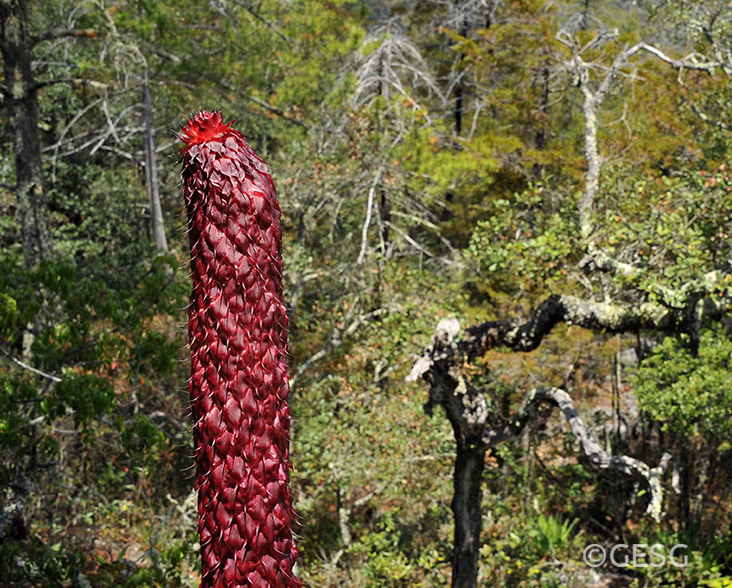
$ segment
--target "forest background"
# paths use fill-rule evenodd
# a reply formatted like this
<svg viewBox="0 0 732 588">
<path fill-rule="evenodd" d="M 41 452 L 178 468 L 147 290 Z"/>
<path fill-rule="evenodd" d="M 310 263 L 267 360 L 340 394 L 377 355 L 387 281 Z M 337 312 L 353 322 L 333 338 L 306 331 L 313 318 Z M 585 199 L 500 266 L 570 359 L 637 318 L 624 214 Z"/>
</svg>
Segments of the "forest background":
<svg viewBox="0 0 732 588">
<path fill-rule="evenodd" d="M 309 586 L 732 586 L 732 411 L 731 362 L 732 182 L 728 174 L 732 117 L 732 4 L 717 0 L 452 0 L 343 2 L 339 0 L 0 1 L 0 99 L 0 577 L 7 586 L 197 586 L 198 554 L 187 392 L 186 306 L 189 284 L 184 206 L 178 183 L 178 129 L 188 113 L 219 107 L 270 165 L 283 209 L 287 297 L 291 320 L 294 492 L 301 559 L 298 572 Z M 688 567 L 587 566 L 581 553 L 589 544 L 687 544 Z"/>
</svg>

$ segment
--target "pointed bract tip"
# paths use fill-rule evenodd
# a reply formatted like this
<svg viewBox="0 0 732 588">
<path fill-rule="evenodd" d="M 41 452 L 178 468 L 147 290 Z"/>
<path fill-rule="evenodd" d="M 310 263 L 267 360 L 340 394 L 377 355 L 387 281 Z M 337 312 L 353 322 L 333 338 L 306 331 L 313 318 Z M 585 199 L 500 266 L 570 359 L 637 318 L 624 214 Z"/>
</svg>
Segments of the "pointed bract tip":
<svg viewBox="0 0 732 588">
<path fill-rule="evenodd" d="M 225 124 L 221 111 L 208 112 L 210 111 L 200 111 L 189 119 L 183 126 L 179 138 L 185 144 L 187 149 L 194 145 L 202 143 L 213 139 L 229 131 L 235 120 Z"/>
</svg>

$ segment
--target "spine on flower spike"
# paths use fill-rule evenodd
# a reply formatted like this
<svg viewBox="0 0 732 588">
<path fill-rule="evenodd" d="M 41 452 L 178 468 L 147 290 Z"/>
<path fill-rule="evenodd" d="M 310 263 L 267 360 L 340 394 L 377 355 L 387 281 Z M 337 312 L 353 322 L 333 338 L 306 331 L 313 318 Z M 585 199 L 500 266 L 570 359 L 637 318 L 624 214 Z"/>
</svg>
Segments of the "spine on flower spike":
<svg viewBox="0 0 732 588">
<path fill-rule="evenodd" d="M 240 133 L 224 122 L 220 112 L 200 112 L 186 122 L 182 130 L 182 181 L 189 222 L 192 280 L 189 314 L 191 361 L 190 395 L 193 415 L 202 564 L 202 588 L 287 588 L 303 586 L 292 571 L 298 553 L 291 534 L 292 502 L 289 486 L 289 382 L 287 368 L 287 314 L 283 298 L 280 214 L 275 187 L 265 164 Z"/>
</svg>

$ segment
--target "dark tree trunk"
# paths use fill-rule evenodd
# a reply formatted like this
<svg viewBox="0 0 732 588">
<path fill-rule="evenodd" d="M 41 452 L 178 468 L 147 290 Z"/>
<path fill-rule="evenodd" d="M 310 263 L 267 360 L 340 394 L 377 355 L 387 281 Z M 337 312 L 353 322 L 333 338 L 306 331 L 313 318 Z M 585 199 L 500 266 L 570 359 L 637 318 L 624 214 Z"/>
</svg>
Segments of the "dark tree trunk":
<svg viewBox="0 0 732 588">
<path fill-rule="evenodd" d="M 677 516 L 679 523 L 680 529 L 687 532 L 690 530 L 691 514 L 690 502 L 691 500 L 691 478 L 690 471 L 691 467 L 690 450 L 688 442 L 683 439 L 680 454 L 680 467 L 681 491 L 677 499 Z"/>
<path fill-rule="evenodd" d="M 538 114 L 537 129 L 535 137 L 535 141 L 536 149 L 543 150 L 546 142 L 546 129 L 548 117 L 549 97 L 549 87 L 550 73 L 548 60 L 542 69 L 541 75 L 542 81 L 542 91 L 540 103 L 538 109 Z M 535 178 L 539 179 L 542 174 L 542 170 L 543 166 L 537 162 L 534 165 L 532 171 Z"/>
<path fill-rule="evenodd" d="M 380 213 L 382 224 L 382 233 L 383 249 L 382 253 L 385 255 L 387 254 L 390 236 L 389 226 L 387 225 L 391 220 L 391 204 L 386 190 L 382 188 L 381 193 Z"/>
<path fill-rule="evenodd" d="M 23 0 L 0 0 L 0 50 L 3 60 L 5 105 L 8 110 L 10 127 L 12 132 L 16 174 L 16 196 L 23 249 L 26 266 L 33 269 L 39 262 L 50 257 L 51 246 L 46 195 L 43 183 L 43 175 L 38 123 L 38 109 L 37 90 L 31 69 L 33 42 L 28 32 L 27 2 Z"/>
<path fill-rule="evenodd" d="M 455 91 L 456 96 L 456 100 L 454 114 L 454 125 L 455 133 L 458 137 L 461 133 L 462 127 L 464 92 L 462 84 L 459 83 Z M 463 60 L 465 54 L 462 54 L 460 59 Z"/>
<path fill-rule="evenodd" d="M 458 440 L 458 445 L 454 476 L 454 495 L 452 506 L 455 522 L 455 532 L 454 551 L 452 563 L 452 588 L 477 588 L 478 564 L 478 555 L 480 544 L 481 520 L 481 479 L 484 466 L 485 449 L 462 445 Z"/>
<path fill-rule="evenodd" d="M 542 94 L 539 108 L 540 118 L 540 122 L 536 134 L 535 140 L 536 148 L 540 150 L 544 149 L 546 138 L 546 130 L 547 114 L 549 103 L 549 82 L 550 74 L 548 61 L 542 69 Z"/>
<path fill-rule="evenodd" d="M 462 129 L 462 124 L 464 113 L 465 87 L 461 82 L 456 85 L 455 92 L 456 99 L 454 113 L 454 128 L 456 136 L 460 136 Z M 467 37 L 469 29 L 467 20 L 464 20 L 459 34 L 463 37 Z M 461 67 L 466 56 L 465 52 L 460 54 L 458 65 Z"/>
</svg>

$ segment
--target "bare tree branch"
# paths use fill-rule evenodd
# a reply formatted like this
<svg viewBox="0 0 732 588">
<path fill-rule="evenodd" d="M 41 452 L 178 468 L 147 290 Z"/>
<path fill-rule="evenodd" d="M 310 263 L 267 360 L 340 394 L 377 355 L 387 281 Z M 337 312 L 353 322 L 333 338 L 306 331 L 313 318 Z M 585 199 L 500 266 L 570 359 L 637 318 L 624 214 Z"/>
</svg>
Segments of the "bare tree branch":
<svg viewBox="0 0 732 588">
<path fill-rule="evenodd" d="M 46 80 L 38 82 L 32 87 L 32 91 L 36 91 L 49 86 L 60 84 L 70 84 L 80 86 L 88 86 L 94 89 L 103 91 L 108 89 L 110 85 L 90 79 L 82 78 L 54 78 L 56 79 Z"/>
<path fill-rule="evenodd" d="M 530 421 L 535 418 L 539 407 L 544 404 L 558 407 L 567 421 L 574 436 L 578 441 L 591 466 L 597 469 L 614 469 L 641 481 L 649 491 L 647 513 L 658 521 L 661 515 L 663 495 L 660 478 L 671 462 L 671 454 L 664 454 L 659 465 L 654 469 L 638 459 L 627 456 L 610 455 L 588 429 L 576 410 L 569 394 L 562 389 L 543 387 L 532 390 L 525 398 L 522 408 L 506 422 L 495 422 L 496 415 L 490 410 L 484 395 L 463 376 L 460 367 L 466 357 L 464 345 L 460 338 L 460 324 L 455 318 L 440 321 L 424 356 L 418 358 L 406 381 L 414 381 L 421 376 L 429 383 L 429 400 L 424 409 L 430 413 L 435 404 L 443 407 L 453 427 L 458 445 L 490 448 L 520 434 Z M 469 329 L 462 334 L 470 342 L 472 336 Z"/>
<path fill-rule="evenodd" d="M 697 117 L 707 124 L 711 125 L 723 130 L 727 130 L 731 127 L 727 124 L 718 120 L 713 119 L 705 113 L 694 103 L 688 100 L 686 97 L 682 96 L 682 100 L 686 102 Z"/>
<path fill-rule="evenodd" d="M 664 453 L 658 466 L 652 468 L 639 459 L 624 455 L 612 455 L 605 451 L 600 443 L 589 430 L 575 408 L 572 400 L 567 392 L 558 388 L 541 387 L 533 390 L 526 396 L 521 411 L 511 419 L 516 423 L 511 429 L 511 434 L 516 434 L 528 423 L 540 404 L 547 404 L 558 407 L 567 421 L 574 436 L 592 467 L 599 470 L 610 469 L 616 470 L 638 480 L 646 486 L 650 493 L 646 513 L 651 515 L 656 521 L 660 521 L 663 503 L 663 490 L 661 484 L 661 476 L 672 462 L 672 454 Z M 508 425 L 496 431 L 490 430 L 483 437 L 487 446 L 492 447 L 505 438 L 504 430 Z"/>
<path fill-rule="evenodd" d="M 572 51 L 572 59 L 564 65 L 573 75 L 585 98 L 583 106 L 586 127 L 585 134 L 585 151 L 588 167 L 585 192 L 580 200 L 579 207 L 580 228 L 583 237 L 588 238 L 592 232 L 591 211 L 599 186 L 599 178 L 602 162 L 597 143 L 597 109 L 603 103 L 612 83 L 633 56 L 643 51 L 648 52 L 667 63 L 681 72 L 685 69 L 705 71 L 712 75 L 720 63 L 716 61 L 701 61 L 702 56 L 693 52 L 681 59 L 673 59 L 660 50 L 645 43 L 639 43 L 630 48 L 626 48 L 620 53 L 616 57 L 603 78 L 594 90 L 590 86 L 590 70 L 598 65 L 583 60 L 581 56 L 587 49 L 617 39 L 617 29 L 599 34 L 581 48 L 576 38 L 565 30 L 560 30 L 555 38 Z"/>
<path fill-rule="evenodd" d="M 332 331 L 323 348 L 311 356 L 300 365 L 296 374 L 290 378 L 290 386 L 293 390 L 297 382 L 304 372 L 327 356 L 332 351 L 338 348 L 342 345 L 344 340 L 350 337 L 365 323 L 371 319 L 396 310 L 396 307 L 383 307 L 361 315 L 356 318 L 344 329 L 336 327 Z"/>
<path fill-rule="evenodd" d="M 255 18 L 270 28 L 281 38 L 289 45 L 293 42 L 273 23 L 267 20 L 251 7 L 240 0 L 233 0 L 234 3 L 244 9 L 248 12 Z"/>
<path fill-rule="evenodd" d="M 407 233 L 388 221 L 384 221 L 384 224 L 396 232 L 416 249 L 425 255 L 431 258 L 439 261 L 449 266 L 459 268 L 464 266 L 461 263 L 439 256 L 433 254 L 424 248 L 407 234 Z"/>
<path fill-rule="evenodd" d="M 280 109 L 256 97 L 243 93 L 232 84 L 223 80 L 214 80 L 209 78 L 223 88 L 236 93 L 242 98 L 248 100 L 290 122 L 304 128 L 308 128 L 308 125 L 303 122 L 293 118 Z"/>
<path fill-rule="evenodd" d="M 526 352 L 536 349 L 557 324 L 564 323 L 612 333 L 636 333 L 642 330 L 652 330 L 670 333 L 683 333 L 688 331 L 696 321 L 707 321 L 720 318 L 729 307 L 727 300 L 719 301 L 704 298 L 686 308 L 672 308 L 659 303 L 647 302 L 636 305 L 589 301 L 566 295 L 552 295 L 539 305 L 524 324 L 518 324 L 512 320 L 490 321 L 467 329 L 461 343 L 461 350 L 470 358 L 475 358 L 498 346 L 506 346 L 515 351 Z"/>
<path fill-rule="evenodd" d="M 629 63 L 630 58 L 641 52 L 647 52 L 682 72 L 684 68 L 705 71 L 711 75 L 720 62 L 706 60 L 697 53 L 690 54 L 681 59 L 673 59 L 659 49 L 645 43 L 639 43 L 620 52 L 595 88 L 591 88 L 590 71 L 598 65 L 584 61 L 581 56 L 586 50 L 617 39 L 618 30 L 602 32 L 581 47 L 576 37 L 565 30 L 560 30 L 555 38 L 572 51 L 572 59 L 565 63 L 565 67 L 574 77 L 584 96 L 583 111 L 585 122 L 585 156 L 588 168 L 584 192 L 578 204 L 580 231 L 587 253 L 578 266 L 586 273 L 597 271 L 622 274 L 628 277 L 643 275 L 646 270 L 614 259 L 597 245 L 593 237 L 594 227 L 592 211 L 599 188 L 600 174 L 604 160 L 600 153 L 597 140 L 598 111 L 609 91 L 614 80 Z M 677 303 L 693 291 L 705 295 L 711 292 L 707 286 L 699 287 L 699 282 L 709 284 L 719 280 L 718 272 L 714 272 L 697 281 L 688 283 L 678 291 L 673 291 L 660 285 L 655 286 L 655 291 L 667 305 Z"/>
<path fill-rule="evenodd" d="M 4 346 L 0 346 L 0 351 L 6 356 L 14 363 L 20 367 L 33 373 L 57 383 L 61 382 L 63 380 L 58 377 L 33 367 L 28 364 L 17 358 L 8 350 Z"/>
<path fill-rule="evenodd" d="M 370 188 L 368 195 L 366 216 L 362 228 L 362 235 L 360 252 L 356 262 L 358 266 L 362 265 L 364 261 L 368 242 L 368 232 L 372 214 L 375 192 L 376 186 L 381 177 L 383 170 L 383 166 L 378 169 Z"/>
<path fill-rule="evenodd" d="M 696 53 L 692 53 L 680 59 L 673 59 L 657 48 L 645 43 L 639 43 L 627 52 L 629 57 L 640 51 L 645 51 L 651 54 L 665 62 L 681 72 L 685 69 L 691 70 L 704 71 L 713 76 L 715 69 L 723 64 L 719 61 L 708 61 L 703 55 Z"/>
<path fill-rule="evenodd" d="M 31 36 L 31 43 L 34 45 L 44 41 L 54 40 L 62 38 L 96 38 L 99 36 L 99 32 L 95 29 L 86 29 L 82 30 L 70 29 L 55 29 L 40 35 Z"/>
<path fill-rule="evenodd" d="M 358 84 L 354 94 L 354 103 L 358 106 L 363 105 L 379 95 L 388 101 L 390 89 L 395 90 L 406 97 L 408 93 L 403 84 L 398 70 L 404 70 L 413 74 L 413 83 L 422 82 L 429 92 L 434 94 L 444 103 L 445 98 L 429 71 L 420 52 L 412 42 L 404 33 L 404 27 L 397 18 L 391 18 L 376 27 L 364 40 L 364 47 L 380 40 L 380 45 L 367 56 L 362 57 L 357 73 Z M 415 101 L 414 108 L 419 108 Z M 410 96 L 413 102 L 415 97 Z"/>
</svg>

